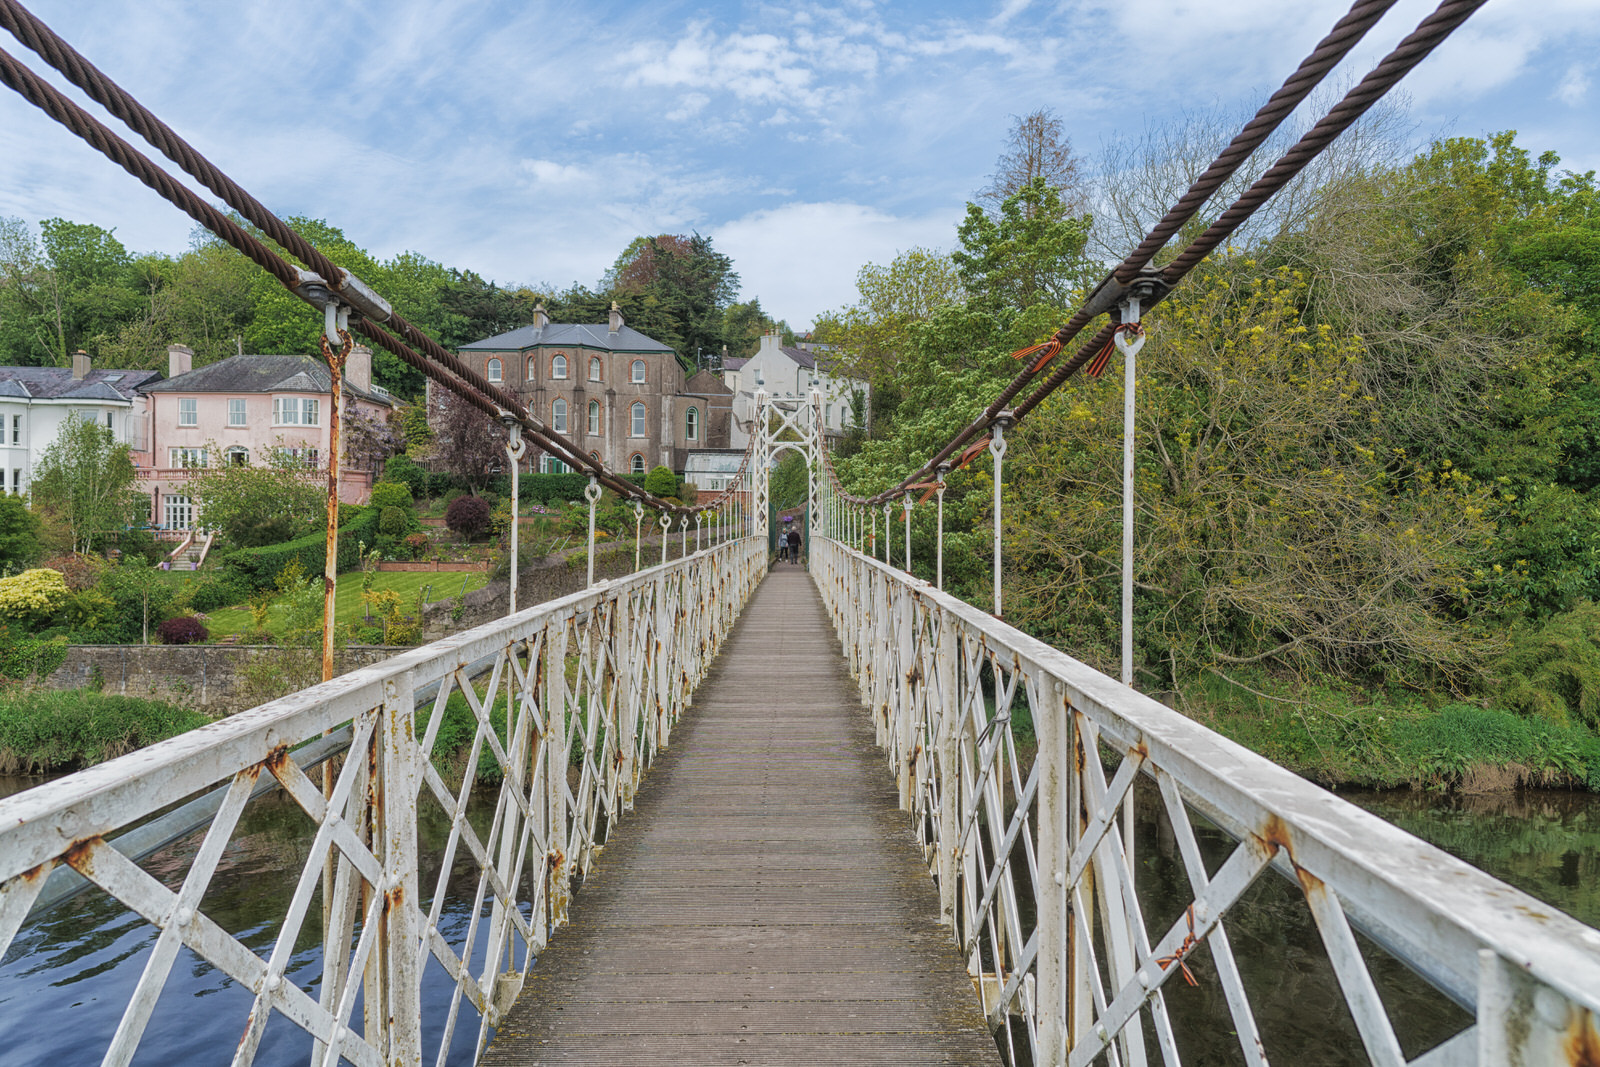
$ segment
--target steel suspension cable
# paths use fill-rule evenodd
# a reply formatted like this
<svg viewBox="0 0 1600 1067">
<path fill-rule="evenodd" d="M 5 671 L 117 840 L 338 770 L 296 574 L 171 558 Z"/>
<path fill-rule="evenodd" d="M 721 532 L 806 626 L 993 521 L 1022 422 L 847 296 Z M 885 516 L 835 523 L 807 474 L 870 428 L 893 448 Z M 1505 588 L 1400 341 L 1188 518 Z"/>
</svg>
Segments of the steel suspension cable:
<svg viewBox="0 0 1600 1067">
<path fill-rule="evenodd" d="M 1162 271 L 1162 280 L 1168 287 L 1175 286 L 1256 210 L 1303 169 L 1487 0 L 1446 0 L 1271 167 L 1202 234 L 1192 242 Z M 1019 421 L 1092 357 L 1113 329 L 1109 326 L 1065 364 L 1061 365 L 1014 412 Z"/>
<path fill-rule="evenodd" d="M 319 274 L 337 291 L 348 277 L 345 272 L 230 179 L 15 0 L 0 0 L 0 24 L 269 236 Z M 0 49 L 0 80 L 270 273 L 293 293 L 303 281 L 297 270 L 242 227 L 171 178 L 169 174 L 11 56 Z M 587 470 L 612 489 L 663 510 L 685 511 L 689 509 L 662 501 L 618 477 L 554 429 L 532 415 L 518 399 L 498 388 L 396 312 L 387 320 L 402 336 L 397 337 L 363 315 L 355 318 L 357 330 L 489 416 L 514 415 L 533 441 L 574 468 Z M 406 341 L 423 349 L 433 361 L 417 353 Z"/>
<path fill-rule="evenodd" d="M 1151 307 L 1278 190 L 1306 166 L 1487 0 L 1445 0 L 1399 45 L 1241 196 L 1223 215 L 1160 273 L 1162 291 L 1144 306 Z M 991 426 L 1043 364 L 1043 360 L 1020 373 L 980 415 L 915 472 L 898 484 L 869 499 L 875 503 L 887 500 L 924 477 Z M 1155 239 L 1159 230 L 1169 227 L 1173 233 L 1206 201 L 1201 197 L 1175 225 L 1169 222 L 1195 191 L 1193 186 L 1181 201 L 1049 343 L 1061 345 L 1107 307 L 1092 311 L 1096 296 Z M 1055 371 L 1012 414 L 1018 421 L 1105 347 L 1113 336 L 1115 325 L 1108 325 Z M 1362 21 L 1374 22 L 1384 11 L 1371 11 L 1359 2 L 1317 49 L 1334 46 L 1336 36 L 1347 52 L 1360 37 L 1347 38 Z M 1249 125 L 1267 122 L 1271 100 Z M 1290 80 L 1296 84 L 1311 63 L 1310 57 Z M 1243 130 L 1224 153 L 1231 155 L 1244 138 Z M 1148 256 L 1131 269 L 1136 275 Z M 1249 157 L 1246 152 L 1228 173 Z M 1219 168 L 1215 162 L 1202 179 Z M 1214 180 L 1219 187 L 1227 173 Z M 1166 243 L 1164 237 L 1149 255 Z M 1271 127 L 1258 135 L 1263 141 Z M 1311 89 L 1305 84 L 1301 97 Z"/>
<path fill-rule="evenodd" d="M 1393 0 L 1357 0 L 1276 92 L 1266 102 L 1141 242 L 1043 347 L 1058 352 L 1100 314 L 1107 310 L 1117 291 L 1138 275 L 1140 270 L 1266 140 L 1397 1 Z M 903 484 L 919 481 L 985 430 L 1006 407 L 1037 375 L 1046 360 L 1025 366 L 980 415 Z"/>
</svg>

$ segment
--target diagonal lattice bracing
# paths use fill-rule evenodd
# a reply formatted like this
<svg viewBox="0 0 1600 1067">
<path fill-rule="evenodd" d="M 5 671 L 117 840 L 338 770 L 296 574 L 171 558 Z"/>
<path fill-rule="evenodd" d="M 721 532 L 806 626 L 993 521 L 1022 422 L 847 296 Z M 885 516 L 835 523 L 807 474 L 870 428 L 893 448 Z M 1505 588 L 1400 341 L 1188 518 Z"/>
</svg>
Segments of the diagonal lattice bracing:
<svg viewBox="0 0 1600 1067">
<path fill-rule="evenodd" d="M 1500 1063 L 1509 1053 L 1558 1048 L 1558 1026 L 1526 1026 L 1534 1002 L 1574 1034 L 1600 1020 L 1600 934 L 1549 909 L 987 615 L 838 542 L 818 538 L 813 551 L 818 586 L 940 890 L 941 908 L 1002 1049 L 1014 1063 L 1143 1065 L 1242 1060 L 1250 1066 L 1294 1062 L 1305 1040 L 1336 1041 L 1373 1064 Z M 1313 998 L 1323 1032 L 1309 1037 L 1278 1020 L 1264 1026 L 1260 1006 L 1280 994 L 1281 976 L 1242 954 L 1273 955 L 1275 942 L 1294 936 L 1295 995 Z M 1197 1017 L 1190 983 L 1215 994 L 1216 1011 Z"/>
<path fill-rule="evenodd" d="M 29 911 L 59 872 L 75 872 L 149 925 L 151 950 L 104 1053 L 104 1063 L 132 1063 L 183 951 L 216 968 L 250 994 L 233 1062 L 249 1065 L 275 1028 L 294 1027 L 309 1037 L 313 1064 L 471 1063 L 522 986 L 554 927 L 564 922 L 572 885 L 604 842 L 765 567 L 764 545 L 745 538 L 458 635 L 0 803 L 0 958 L 27 926 Z M 297 849 L 304 857 L 285 910 L 258 951 L 209 913 L 216 870 L 255 806 L 288 804 L 305 829 Z M 115 835 L 183 799 L 213 794 L 187 870 L 170 886 L 118 849 Z M 349 746 L 320 772 L 303 767 L 297 750 L 339 729 L 348 731 Z M 443 973 L 442 994 L 421 1002 L 423 972 Z M 297 957 L 309 940 L 319 945 L 320 967 L 301 967 Z M 423 818 L 442 831 L 429 851 L 418 843 Z M 423 1048 L 424 1015 L 436 1039 Z"/>
</svg>

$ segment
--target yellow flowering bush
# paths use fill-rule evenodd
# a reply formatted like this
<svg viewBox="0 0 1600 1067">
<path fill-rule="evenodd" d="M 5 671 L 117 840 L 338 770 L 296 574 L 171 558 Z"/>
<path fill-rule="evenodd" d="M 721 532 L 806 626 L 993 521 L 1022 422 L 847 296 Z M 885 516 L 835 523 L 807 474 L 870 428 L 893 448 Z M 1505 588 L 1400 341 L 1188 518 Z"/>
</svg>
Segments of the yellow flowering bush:
<svg viewBox="0 0 1600 1067">
<path fill-rule="evenodd" d="M 9 578 L 0 579 L 0 617 L 35 624 L 45 622 L 57 612 L 70 596 L 64 576 L 60 571 L 44 568 L 35 568 Z"/>
</svg>

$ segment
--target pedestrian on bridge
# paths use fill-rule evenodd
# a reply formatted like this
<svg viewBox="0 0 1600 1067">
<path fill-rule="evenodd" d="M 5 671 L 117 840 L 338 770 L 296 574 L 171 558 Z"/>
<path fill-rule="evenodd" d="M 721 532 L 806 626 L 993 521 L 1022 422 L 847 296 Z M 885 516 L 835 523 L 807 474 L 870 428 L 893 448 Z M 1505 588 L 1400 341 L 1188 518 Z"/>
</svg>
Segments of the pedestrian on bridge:
<svg viewBox="0 0 1600 1067">
<path fill-rule="evenodd" d="M 801 540 L 801 536 L 797 528 L 791 527 L 786 535 L 789 562 L 796 565 L 799 559 Z"/>
</svg>

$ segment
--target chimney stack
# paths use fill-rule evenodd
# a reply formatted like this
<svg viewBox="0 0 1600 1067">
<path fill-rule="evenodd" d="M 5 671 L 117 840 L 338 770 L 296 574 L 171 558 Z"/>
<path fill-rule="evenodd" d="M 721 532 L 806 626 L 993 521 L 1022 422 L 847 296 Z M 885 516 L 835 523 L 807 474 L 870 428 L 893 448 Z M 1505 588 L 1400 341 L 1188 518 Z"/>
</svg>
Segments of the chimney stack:
<svg viewBox="0 0 1600 1067">
<path fill-rule="evenodd" d="M 618 333 L 624 324 L 623 316 L 620 308 L 616 301 L 613 301 L 610 308 L 609 321 L 609 332 L 612 334 Z"/>
<path fill-rule="evenodd" d="M 543 301 L 541 300 L 537 304 L 534 310 L 533 317 L 533 326 L 535 330 L 541 330 L 550 323 L 549 316 Z"/>
<path fill-rule="evenodd" d="M 193 362 L 193 351 L 189 346 L 181 344 L 172 344 L 168 346 L 169 367 L 167 377 L 173 378 L 191 371 Z"/>
<path fill-rule="evenodd" d="M 346 383 L 364 392 L 370 392 L 372 387 L 372 350 L 367 346 L 358 344 L 353 346 L 346 359 L 344 378 Z"/>
<path fill-rule="evenodd" d="M 84 350 L 80 349 L 73 355 L 72 364 L 72 379 L 79 381 L 84 380 L 91 369 L 91 360 Z"/>
</svg>

